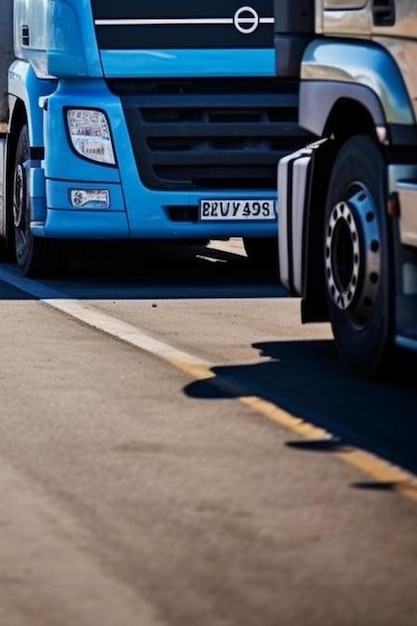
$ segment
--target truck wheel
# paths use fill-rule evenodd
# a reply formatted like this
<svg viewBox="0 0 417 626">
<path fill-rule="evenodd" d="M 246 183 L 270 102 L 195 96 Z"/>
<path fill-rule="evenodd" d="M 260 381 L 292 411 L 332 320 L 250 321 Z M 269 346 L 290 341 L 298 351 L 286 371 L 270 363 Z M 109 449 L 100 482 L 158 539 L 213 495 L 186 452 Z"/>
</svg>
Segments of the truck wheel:
<svg viewBox="0 0 417 626">
<path fill-rule="evenodd" d="M 26 173 L 24 164 L 30 157 L 28 129 L 26 125 L 22 127 L 17 144 L 13 182 L 13 217 L 14 231 L 15 253 L 17 265 L 25 276 L 33 276 L 38 275 L 47 271 L 50 259 L 50 242 L 33 236 L 30 230 L 30 208 L 27 201 L 27 188 Z"/>
<path fill-rule="evenodd" d="M 268 278 L 279 279 L 278 238 L 253 238 L 245 237 L 243 240 L 243 245 L 250 264 L 255 268 L 258 273 Z"/>
<path fill-rule="evenodd" d="M 347 140 L 337 155 L 331 175 L 326 203 L 324 231 L 324 263 L 327 298 L 331 324 L 336 346 L 343 364 L 355 376 L 365 379 L 379 378 L 385 373 L 393 343 L 393 324 L 394 320 L 392 267 L 390 261 L 390 240 L 388 219 L 386 213 L 386 190 L 385 167 L 382 155 L 374 141 L 366 135 L 356 135 Z"/>
</svg>

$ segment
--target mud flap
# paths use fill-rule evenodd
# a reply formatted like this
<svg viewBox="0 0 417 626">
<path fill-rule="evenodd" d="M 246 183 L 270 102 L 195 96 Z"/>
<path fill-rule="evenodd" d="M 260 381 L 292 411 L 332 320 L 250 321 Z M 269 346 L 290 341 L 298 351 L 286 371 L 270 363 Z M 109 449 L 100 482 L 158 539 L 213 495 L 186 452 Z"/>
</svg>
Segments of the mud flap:
<svg viewBox="0 0 417 626">
<path fill-rule="evenodd" d="M 301 149 L 281 159 L 278 164 L 277 179 L 278 204 L 279 242 L 279 256 L 280 278 L 283 285 L 289 290 L 291 294 L 301 296 L 303 292 L 303 272 L 306 220 L 313 176 L 314 155 L 329 139 L 324 138 L 312 143 Z"/>
</svg>

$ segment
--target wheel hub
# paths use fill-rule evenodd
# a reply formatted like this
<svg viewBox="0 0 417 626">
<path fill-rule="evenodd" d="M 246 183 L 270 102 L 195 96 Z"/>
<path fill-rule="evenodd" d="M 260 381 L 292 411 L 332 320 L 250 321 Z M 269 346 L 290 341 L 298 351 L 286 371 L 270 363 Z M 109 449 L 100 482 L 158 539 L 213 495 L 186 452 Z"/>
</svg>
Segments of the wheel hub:
<svg viewBox="0 0 417 626">
<path fill-rule="evenodd" d="M 349 310 L 359 323 L 364 323 L 370 316 L 376 301 L 380 281 L 381 261 L 381 253 L 380 236 L 376 212 L 371 194 L 366 189 L 361 189 L 347 199 L 337 203 L 332 210 L 328 221 L 325 239 L 325 266 L 327 286 L 330 296 L 337 308 L 344 311 Z"/>
</svg>

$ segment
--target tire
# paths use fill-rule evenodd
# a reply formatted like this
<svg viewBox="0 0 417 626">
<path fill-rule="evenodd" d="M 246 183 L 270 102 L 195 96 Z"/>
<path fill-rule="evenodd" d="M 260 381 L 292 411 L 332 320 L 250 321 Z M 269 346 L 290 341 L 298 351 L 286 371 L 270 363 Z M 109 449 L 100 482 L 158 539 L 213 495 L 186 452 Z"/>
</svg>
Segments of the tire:
<svg viewBox="0 0 417 626">
<path fill-rule="evenodd" d="M 50 273 L 52 257 L 55 251 L 52 241 L 32 236 L 30 228 L 31 215 L 27 197 L 27 185 L 25 163 L 30 157 L 28 129 L 25 124 L 21 130 L 17 145 L 13 177 L 12 214 L 14 229 L 14 242 L 16 263 L 25 276 L 38 276 Z"/>
<path fill-rule="evenodd" d="M 330 179 L 326 202 L 324 226 L 324 265 L 327 301 L 330 320 L 337 350 L 346 369 L 355 376 L 362 379 L 380 379 L 387 373 L 394 342 L 394 300 L 390 226 L 386 212 L 386 168 L 382 155 L 375 142 L 367 135 L 356 135 L 347 140 L 336 157 Z"/>
<path fill-rule="evenodd" d="M 250 263 L 256 271 L 258 273 L 265 277 L 279 280 L 279 274 L 278 242 L 278 238 L 245 238 L 243 240 L 243 245 L 247 256 Z"/>
</svg>

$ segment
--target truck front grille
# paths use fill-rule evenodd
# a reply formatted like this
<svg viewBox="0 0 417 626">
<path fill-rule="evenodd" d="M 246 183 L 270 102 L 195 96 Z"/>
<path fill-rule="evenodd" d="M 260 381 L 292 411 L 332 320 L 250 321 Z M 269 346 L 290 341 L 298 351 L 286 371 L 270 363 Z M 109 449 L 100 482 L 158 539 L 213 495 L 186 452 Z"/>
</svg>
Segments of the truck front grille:
<svg viewBox="0 0 417 626">
<path fill-rule="evenodd" d="M 229 188 L 270 190 L 276 188 L 276 172 L 278 159 L 308 142 L 308 135 L 298 127 L 298 84 L 274 79 L 236 79 L 218 80 L 206 79 L 202 80 L 130 81 L 113 81 L 109 87 L 121 97 L 139 174 L 144 184 L 151 189 L 191 190 L 202 189 L 219 190 Z"/>
</svg>

